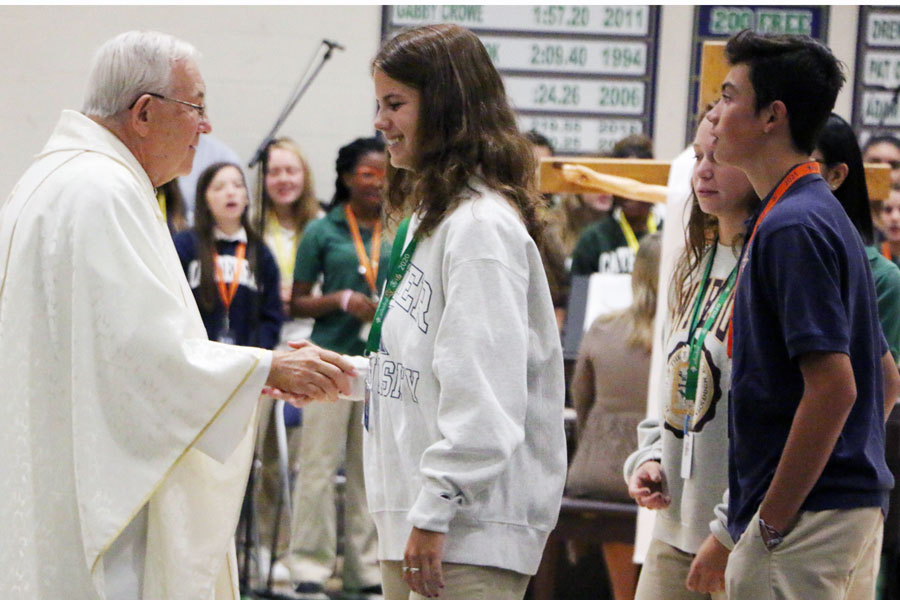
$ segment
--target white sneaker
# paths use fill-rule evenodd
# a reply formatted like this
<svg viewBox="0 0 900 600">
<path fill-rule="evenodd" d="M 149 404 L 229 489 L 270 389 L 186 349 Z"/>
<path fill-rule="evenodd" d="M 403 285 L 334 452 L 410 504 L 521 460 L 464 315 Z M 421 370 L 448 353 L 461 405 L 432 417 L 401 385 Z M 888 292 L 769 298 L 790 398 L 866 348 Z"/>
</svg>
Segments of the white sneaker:
<svg viewBox="0 0 900 600">
<path fill-rule="evenodd" d="M 291 583 L 291 575 L 287 566 L 279 560 L 277 560 L 272 567 L 273 569 L 272 577 L 274 584 Z"/>
</svg>

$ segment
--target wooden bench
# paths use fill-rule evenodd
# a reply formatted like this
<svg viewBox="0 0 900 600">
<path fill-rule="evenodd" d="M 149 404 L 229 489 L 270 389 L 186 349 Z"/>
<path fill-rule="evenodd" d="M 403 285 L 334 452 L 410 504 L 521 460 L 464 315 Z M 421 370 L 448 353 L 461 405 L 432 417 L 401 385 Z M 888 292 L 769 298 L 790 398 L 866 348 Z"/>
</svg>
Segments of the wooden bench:
<svg viewBox="0 0 900 600">
<path fill-rule="evenodd" d="M 635 503 L 611 502 L 563 497 L 557 526 L 550 535 L 544 551 L 540 567 L 531 584 L 531 600 L 554 600 L 554 593 L 557 588 L 557 577 L 560 561 L 565 559 L 565 545 L 568 540 L 577 540 L 600 543 L 605 542 L 634 543 L 636 522 L 638 509 Z"/>
</svg>

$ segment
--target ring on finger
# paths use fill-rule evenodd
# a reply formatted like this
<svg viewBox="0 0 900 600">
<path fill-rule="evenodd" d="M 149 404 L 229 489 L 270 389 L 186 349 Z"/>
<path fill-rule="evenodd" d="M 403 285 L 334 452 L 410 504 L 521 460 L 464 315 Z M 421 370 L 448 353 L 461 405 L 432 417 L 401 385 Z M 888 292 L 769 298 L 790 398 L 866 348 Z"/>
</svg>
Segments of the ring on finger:
<svg viewBox="0 0 900 600">
<path fill-rule="evenodd" d="M 421 571 L 422 570 L 418 567 L 412 567 L 404 565 L 403 564 L 402 569 L 403 573 L 417 573 Z"/>
</svg>

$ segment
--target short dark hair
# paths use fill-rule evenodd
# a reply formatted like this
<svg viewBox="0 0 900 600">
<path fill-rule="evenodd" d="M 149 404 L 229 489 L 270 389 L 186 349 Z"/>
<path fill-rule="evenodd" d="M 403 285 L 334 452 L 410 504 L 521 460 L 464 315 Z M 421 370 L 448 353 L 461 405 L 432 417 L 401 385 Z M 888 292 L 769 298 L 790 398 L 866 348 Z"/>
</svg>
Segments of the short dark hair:
<svg viewBox="0 0 900 600">
<path fill-rule="evenodd" d="M 801 152 L 810 153 L 819 134 L 833 108 L 838 94 L 845 80 L 841 64 L 826 46 L 808 36 L 792 35 L 768 35 L 758 34 L 750 30 L 743 30 L 730 38 L 726 45 L 726 57 L 730 65 L 746 64 L 749 69 L 749 77 L 755 93 L 757 111 L 775 101 L 783 102 L 787 110 L 791 136 L 794 144 Z"/>
<path fill-rule="evenodd" d="M 533 129 L 523 133 L 525 138 L 535 146 L 542 146 L 548 148 L 550 151 L 551 155 L 555 153 L 555 150 L 553 145 L 549 138 Z"/>
<path fill-rule="evenodd" d="M 641 134 L 632 134 L 617 141 L 613 147 L 611 154 L 611 158 L 628 158 L 653 159 L 652 141 L 648 136 Z"/>
<path fill-rule="evenodd" d="M 890 134 L 881 134 L 870 137 L 865 144 L 863 148 L 863 153 L 873 146 L 879 144 L 885 143 L 893 145 L 898 150 L 900 150 L 900 139 Z"/>
<path fill-rule="evenodd" d="M 825 164 L 829 167 L 842 163 L 848 166 L 848 175 L 841 185 L 833 193 L 845 210 L 865 243 L 871 245 L 874 239 L 874 233 L 864 168 L 859 146 L 851 126 L 841 117 L 832 113 L 827 120 L 815 147 L 822 154 Z"/>
<path fill-rule="evenodd" d="M 339 149 L 335 165 L 336 173 L 335 190 L 331 205 L 335 206 L 350 199 L 351 191 L 344 181 L 343 176 L 353 173 L 361 159 L 368 153 L 385 153 L 385 143 L 380 137 L 369 137 L 367 138 L 358 138 Z"/>
</svg>

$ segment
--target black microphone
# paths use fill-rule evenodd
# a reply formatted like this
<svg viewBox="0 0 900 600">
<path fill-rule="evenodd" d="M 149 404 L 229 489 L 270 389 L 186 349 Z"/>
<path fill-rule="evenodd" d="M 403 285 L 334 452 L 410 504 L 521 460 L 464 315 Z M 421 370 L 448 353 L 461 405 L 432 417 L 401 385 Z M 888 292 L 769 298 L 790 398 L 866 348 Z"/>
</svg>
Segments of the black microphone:
<svg viewBox="0 0 900 600">
<path fill-rule="evenodd" d="M 344 46 L 337 42 L 325 39 L 321 41 L 331 49 L 345 50 Z"/>
</svg>

